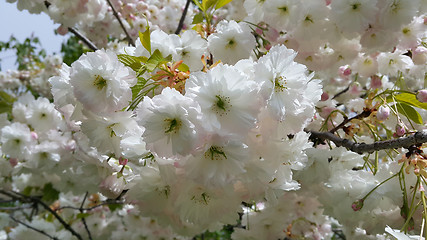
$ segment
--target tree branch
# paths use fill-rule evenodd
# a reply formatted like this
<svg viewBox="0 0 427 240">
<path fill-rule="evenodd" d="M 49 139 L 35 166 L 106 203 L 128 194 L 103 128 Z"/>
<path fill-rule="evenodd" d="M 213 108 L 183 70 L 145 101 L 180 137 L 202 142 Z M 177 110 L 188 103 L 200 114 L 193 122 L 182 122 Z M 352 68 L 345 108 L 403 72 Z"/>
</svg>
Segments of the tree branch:
<svg viewBox="0 0 427 240">
<path fill-rule="evenodd" d="M 84 225 L 84 226 L 89 238 L 89 240 L 93 240 L 92 239 L 91 233 L 88 227 L 84 217 L 81 218 Z M 80 207 L 79 209 L 80 213 L 84 214 L 84 210 L 83 207 L 86 199 L 88 195 L 88 192 L 86 192 Z"/>
<path fill-rule="evenodd" d="M 64 228 L 71 232 L 71 234 L 75 236 L 78 240 L 83 240 L 79 233 L 78 233 L 67 223 L 63 220 L 61 216 L 58 215 L 56 211 L 52 210 L 49 206 L 38 198 L 36 197 L 31 196 L 27 196 L 18 192 L 13 191 L 9 190 L 10 191 L 1 190 L 0 188 L 0 193 L 8 196 L 15 199 L 18 199 L 24 202 L 31 202 L 39 204 L 45 209 L 49 212 L 62 224 Z"/>
<path fill-rule="evenodd" d="M 175 34 L 179 34 L 181 31 L 183 27 L 185 18 L 188 11 L 188 10 L 191 0 L 187 0 L 187 1 L 182 14 L 177 28 L 175 32 Z"/>
<path fill-rule="evenodd" d="M 14 218 L 13 216 L 9 215 L 10 218 L 14 221 L 25 226 L 26 227 L 35 231 L 43 235 L 44 235 L 53 240 L 59 240 L 59 239 L 46 233 L 45 231 L 32 227 L 32 226 L 25 223 L 19 220 Z"/>
<path fill-rule="evenodd" d="M 352 151 L 360 154 L 367 153 L 373 153 L 371 152 L 387 149 L 402 148 L 400 147 L 407 148 L 413 145 L 421 144 L 427 142 L 427 132 L 417 132 L 409 136 L 396 139 L 375 142 L 371 144 L 360 143 L 356 143 L 347 139 L 344 139 L 337 136 L 330 132 L 321 132 L 305 130 L 306 132 L 311 133 L 311 136 L 323 140 L 329 140 L 333 142 L 338 146 L 342 146 Z"/>
<path fill-rule="evenodd" d="M 90 49 L 94 51 L 98 50 L 98 49 L 95 45 L 95 44 L 91 42 L 88 38 L 81 34 L 78 30 L 73 27 L 69 27 L 68 30 L 70 32 L 71 32 L 77 37 L 85 43 Z"/>
<path fill-rule="evenodd" d="M 110 0 L 107 0 L 108 3 L 112 10 L 114 15 L 118 21 L 121 27 L 125 33 L 127 40 L 129 44 L 135 47 L 134 41 L 133 40 L 126 29 L 122 22 L 120 17 L 117 12 Z"/>
<path fill-rule="evenodd" d="M 351 121 L 355 119 L 362 119 L 368 117 L 369 117 L 373 110 L 365 108 L 361 113 L 351 118 L 344 117 L 344 121 L 336 127 L 329 131 L 330 133 L 334 133 L 335 132 L 341 128 L 345 126 L 345 124 L 346 124 Z"/>
</svg>

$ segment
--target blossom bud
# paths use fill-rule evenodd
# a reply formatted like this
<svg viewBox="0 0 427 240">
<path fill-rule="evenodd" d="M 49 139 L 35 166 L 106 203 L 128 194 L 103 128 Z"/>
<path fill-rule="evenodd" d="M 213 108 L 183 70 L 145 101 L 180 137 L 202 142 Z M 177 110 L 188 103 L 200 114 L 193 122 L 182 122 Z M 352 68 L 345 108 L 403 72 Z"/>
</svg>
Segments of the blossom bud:
<svg viewBox="0 0 427 240">
<path fill-rule="evenodd" d="M 371 83 L 370 85 L 372 89 L 374 89 L 381 88 L 382 86 L 382 81 L 380 77 L 376 75 L 375 75 L 371 77 Z"/>
<path fill-rule="evenodd" d="M 117 198 L 122 192 L 125 186 L 125 182 L 123 178 L 122 177 L 118 178 L 117 175 L 111 175 L 104 179 L 99 186 L 100 190 L 101 193 L 108 198 L 113 199 Z"/>
<path fill-rule="evenodd" d="M 57 28 L 57 33 L 64 36 L 65 35 L 68 33 L 68 28 L 63 25 L 61 25 L 61 26 Z"/>
<path fill-rule="evenodd" d="M 404 135 L 406 131 L 405 128 L 405 126 L 401 123 L 398 124 L 397 123 L 395 129 L 396 133 L 395 131 L 396 136 L 400 136 L 399 137 Z"/>
<path fill-rule="evenodd" d="M 412 60 L 414 64 L 418 65 L 422 65 L 426 63 L 427 61 L 427 48 L 420 46 L 416 48 L 412 51 Z"/>
<path fill-rule="evenodd" d="M 346 65 L 339 67 L 339 73 L 341 77 L 348 77 L 352 72 L 352 71 L 349 65 Z"/>
<path fill-rule="evenodd" d="M 364 203 L 364 199 L 360 199 L 352 203 L 352 206 L 351 206 L 354 211 L 358 211 L 363 208 Z"/>
<path fill-rule="evenodd" d="M 18 159 L 16 158 L 11 158 L 10 157 L 9 162 L 12 167 L 15 167 L 18 163 Z"/>
<path fill-rule="evenodd" d="M 420 90 L 418 91 L 416 96 L 417 100 L 423 103 L 426 103 L 427 101 L 427 89 L 422 89 L 424 90 Z"/>
<path fill-rule="evenodd" d="M 121 157 L 119 159 L 119 164 L 124 166 L 128 163 L 128 159 Z"/>
<path fill-rule="evenodd" d="M 31 133 L 31 137 L 33 140 L 37 140 L 38 138 L 38 134 L 36 132 L 32 131 Z"/>
<path fill-rule="evenodd" d="M 377 112 L 376 116 L 379 121 L 383 121 L 387 119 L 389 117 L 390 113 L 390 108 L 387 106 L 380 106 L 378 110 L 377 111 Z"/>
<path fill-rule="evenodd" d="M 329 96 L 327 92 L 323 92 L 321 96 L 321 101 L 325 101 L 329 99 Z"/>
</svg>

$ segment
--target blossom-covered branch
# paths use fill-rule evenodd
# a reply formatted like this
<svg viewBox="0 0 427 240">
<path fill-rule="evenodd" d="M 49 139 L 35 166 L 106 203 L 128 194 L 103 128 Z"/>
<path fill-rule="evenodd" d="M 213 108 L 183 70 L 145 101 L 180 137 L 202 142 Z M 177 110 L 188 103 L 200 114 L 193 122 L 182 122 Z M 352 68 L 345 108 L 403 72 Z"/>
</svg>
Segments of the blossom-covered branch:
<svg viewBox="0 0 427 240">
<path fill-rule="evenodd" d="M 361 154 L 366 153 L 373 153 L 371 152 L 387 149 L 402 148 L 407 148 L 413 145 L 421 144 L 427 142 L 427 132 L 417 132 L 407 137 L 403 137 L 401 138 L 383 141 L 378 141 L 371 144 L 361 143 L 356 143 L 347 139 L 344 139 L 337 136 L 330 132 L 307 131 L 314 137 L 323 140 L 329 140 L 333 142 L 338 146 L 342 146 L 352 151 Z"/>
<path fill-rule="evenodd" d="M 127 40 L 130 45 L 135 46 L 134 41 L 132 38 L 129 34 L 116 10 L 110 0 L 107 0 L 108 3 L 112 10 L 114 15 L 118 21 L 121 27 L 125 33 L 126 35 Z"/>
<path fill-rule="evenodd" d="M 69 224 L 64 221 L 61 216 L 59 216 L 57 212 L 53 210 L 44 202 L 38 198 L 36 197 L 31 196 L 27 196 L 23 194 L 9 190 L 6 190 L 0 189 L 0 194 L 2 194 L 11 197 L 12 199 L 16 199 L 25 202 L 31 202 L 36 204 L 40 204 L 43 208 L 52 214 L 63 226 L 66 229 L 73 235 L 78 239 L 81 240 L 83 239 L 80 234 L 75 231 Z"/>
</svg>

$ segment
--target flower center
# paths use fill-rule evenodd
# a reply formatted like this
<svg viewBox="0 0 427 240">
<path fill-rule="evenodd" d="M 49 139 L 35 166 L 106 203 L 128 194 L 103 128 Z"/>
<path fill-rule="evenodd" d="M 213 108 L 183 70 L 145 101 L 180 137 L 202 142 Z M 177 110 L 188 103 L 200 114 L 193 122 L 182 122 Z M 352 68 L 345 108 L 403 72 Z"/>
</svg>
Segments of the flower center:
<svg viewBox="0 0 427 240">
<path fill-rule="evenodd" d="M 215 146 L 211 146 L 205 153 L 204 155 L 206 159 L 208 159 L 218 161 L 227 159 L 227 157 L 225 153 L 224 152 L 222 147 Z"/>
<path fill-rule="evenodd" d="M 210 196 L 206 193 L 204 192 L 199 195 L 195 195 L 190 199 L 192 200 L 196 203 L 200 203 L 205 205 L 209 205 L 208 204 L 210 200 Z"/>
<path fill-rule="evenodd" d="M 287 90 L 287 85 L 286 87 L 287 82 L 286 78 L 283 76 L 278 76 L 280 77 L 276 77 L 274 81 L 275 89 L 276 92 L 283 92 L 286 88 Z"/>
<path fill-rule="evenodd" d="M 106 80 L 99 75 L 96 75 L 95 77 L 95 81 L 93 82 L 94 86 L 96 86 L 98 90 L 102 90 L 107 84 Z"/>
<path fill-rule="evenodd" d="M 181 126 L 181 121 L 175 118 L 173 119 L 165 119 L 164 121 L 166 122 L 165 133 L 177 133 L 179 130 Z"/>
<path fill-rule="evenodd" d="M 355 10 L 359 10 L 361 5 L 360 3 L 356 3 L 352 5 L 352 9 Z"/>
<path fill-rule="evenodd" d="M 229 97 L 225 97 L 220 95 L 217 95 L 215 96 L 217 100 L 213 106 L 213 110 L 217 112 L 220 116 L 222 116 L 230 111 L 230 106 L 231 106 L 230 102 L 230 98 Z"/>
</svg>

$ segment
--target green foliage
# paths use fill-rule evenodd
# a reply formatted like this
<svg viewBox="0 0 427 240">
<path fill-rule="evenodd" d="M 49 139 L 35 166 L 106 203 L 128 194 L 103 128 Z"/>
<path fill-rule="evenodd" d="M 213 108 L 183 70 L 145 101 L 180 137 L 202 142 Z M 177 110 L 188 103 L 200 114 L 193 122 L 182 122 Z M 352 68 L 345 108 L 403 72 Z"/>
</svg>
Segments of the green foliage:
<svg viewBox="0 0 427 240">
<path fill-rule="evenodd" d="M 234 226 L 230 225 L 226 225 L 219 231 L 215 232 L 211 232 L 207 231 L 202 234 L 198 235 L 193 238 L 195 240 L 227 240 L 231 239 L 231 234 L 232 234 L 234 230 Z"/>
<path fill-rule="evenodd" d="M 414 108 L 409 105 L 405 103 L 401 102 L 402 103 L 397 103 L 396 105 L 398 112 L 402 114 L 411 120 L 418 124 L 423 124 L 423 120 L 421 116 Z"/>
<path fill-rule="evenodd" d="M 0 91 L 0 114 L 5 112 L 11 114 L 12 109 L 13 105 L 13 104 L 16 99 L 14 98 L 4 91 Z"/>
<path fill-rule="evenodd" d="M 71 36 L 67 41 L 66 43 L 62 43 L 61 46 L 61 52 L 63 55 L 63 62 L 70 66 L 73 62 L 77 60 L 82 54 L 87 52 L 90 50 L 83 47 L 85 46 L 80 42 L 78 38 L 74 36 Z"/>
<path fill-rule="evenodd" d="M 18 41 L 15 37 L 11 36 L 8 42 L 4 42 L 0 41 L 0 51 L 12 50 L 16 50 L 16 56 L 17 58 L 16 63 L 18 66 L 18 70 L 28 70 L 36 68 L 42 64 L 42 60 L 46 55 L 45 51 L 42 47 L 38 38 L 33 36 L 25 39 L 22 43 Z M 39 51 L 38 48 L 42 48 Z"/>
<path fill-rule="evenodd" d="M 42 200 L 46 202 L 52 202 L 58 199 L 59 197 L 59 193 L 61 193 L 54 188 L 53 187 L 52 183 L 48 183 L 46 184 L 45 184 L 42 191 L 43 193 Z"/>
<path fill-rule="evenodd" d="M 414 107 L 422 108 L 427 110 L 427 103 L 422 103 L 416 98 L 416 94 L 412 93 L 405 92 L 394 96 L 394 99 L 398 102 L 405 103 Z"/>
<path fill-rule="evenodd" d="M 151 54 L 151 46 L 150 33 L 150 29 L 148 24 L 146 28 L 146 29 L 143 33 L 139 32 L 139 35 L 141 43 L 147 51 Z"/>
</svg>

